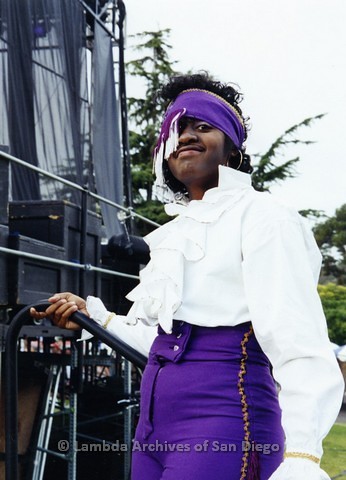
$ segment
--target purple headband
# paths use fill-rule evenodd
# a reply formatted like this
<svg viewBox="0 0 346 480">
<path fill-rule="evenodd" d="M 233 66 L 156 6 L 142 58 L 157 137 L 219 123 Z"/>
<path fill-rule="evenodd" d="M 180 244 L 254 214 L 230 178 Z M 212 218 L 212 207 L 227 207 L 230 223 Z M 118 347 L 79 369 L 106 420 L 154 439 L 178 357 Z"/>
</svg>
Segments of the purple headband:
<svg viewBox="0 0 346 480">
<path fill-rule="evenodd" d="M 245 134 L 243 122 L 241 117 L 234 107 L 221 97 L 209 91 L 200 89 L 190 89 L 182 92 L 169 106 L 166 112 L 162 125 L 158 141 L 154 151 L 154 165 L 156 177 L 155 185 L 160 188 L 165 188 L 165 184 L 162 171 L 162 164 L 163 160 L 168 158 L 178 147 L 179 129 L 179 121 L 181 117 L 185 116 L 194 118 L 205 121 L 214 127 L 220 130 L 232 140 L 236 147 L 240 149 L 244 141 Z"/>
</svg>

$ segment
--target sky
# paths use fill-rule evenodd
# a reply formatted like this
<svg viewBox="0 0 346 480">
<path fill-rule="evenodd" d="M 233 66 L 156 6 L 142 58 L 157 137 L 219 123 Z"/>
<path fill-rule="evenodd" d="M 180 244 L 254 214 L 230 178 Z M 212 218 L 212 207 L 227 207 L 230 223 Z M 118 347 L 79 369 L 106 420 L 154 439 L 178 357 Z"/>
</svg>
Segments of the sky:
<svg viewBox="0 0 346 480">
<path fill-rule="evenodd" d="M 324 211 L 329 216 L 335 214 L 335 209 L 346 203 L 346 154 L 344 145 L 346 131 L 346 0 L 340 0 L 208 0 L 124 0 L 127 12 L 126 28 L 127 36 L 126 61 L 134 57 L 130 47 L 134 42 L 129 36 L 139 32 L 170 28 L 169 42 L 172 46 L 169 57 L 176 62 L 175 69 L 181 72 L 207 70 L 220 81 L 237 83 L 244 96 L 241 106 L 245 115 L 249 116 L 251 129 L 246 144 L 248 154 L 252 155 L 265 152 L 276 138 L 293 125 L 309 117 L 324 113 L 325 117 L 314 122 L 312 126 L 299 130 L 299 138 L 314 141 L 312 145 L 286 148 L 282 153 L 284 160 L 300 156 L 296 171 L 296 178 L 287 180 L 271 189 L 274 195 L 299 210 L 311 208 Z M 136 96 L 139 87 L 129 81 L 127 90 L 128 96 Z"/>
</svg>

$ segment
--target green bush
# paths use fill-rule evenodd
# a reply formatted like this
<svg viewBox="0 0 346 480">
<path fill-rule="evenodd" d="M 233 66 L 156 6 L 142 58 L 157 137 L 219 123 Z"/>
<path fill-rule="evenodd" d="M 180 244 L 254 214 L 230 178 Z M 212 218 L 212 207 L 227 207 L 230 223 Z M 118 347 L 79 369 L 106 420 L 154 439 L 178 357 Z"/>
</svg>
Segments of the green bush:
<svg viewBox="0 0 346 480">
<path fill-rule="evenodd" d="M 343 345 L 346 344 L 346 287 L 332 283 L 324 285 L 319 285 L 318 290 L 326 317 L 328 326 L 328 330 L 331 341 L 339 345 Z"/>
</svg>

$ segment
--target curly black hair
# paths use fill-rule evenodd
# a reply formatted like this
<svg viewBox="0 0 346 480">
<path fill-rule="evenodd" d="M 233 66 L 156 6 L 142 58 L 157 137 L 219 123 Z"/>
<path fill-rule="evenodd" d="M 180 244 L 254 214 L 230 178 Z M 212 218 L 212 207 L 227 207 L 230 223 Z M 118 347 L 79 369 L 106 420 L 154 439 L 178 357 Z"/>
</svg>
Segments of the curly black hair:
<svg viewBox="0 0 346 480">
<path fill-rule="evenodd" d="M 243 120 L 244 130 L 244 140 L 246 140 L 249 128 L 248 123 L 248 118 L 244 116 L 239 104 L 242 100 L 242 94 L 236 89 L 234 85 L 223 83 L 214 79 L 207 71 L 194 74 L 188 74 L 184 75 L 180 74 L 172 77 L 169 82 L 162 87 L 157 93 L 156 96 L 167 108 L 170 102 L 174 101 L 181 92 L 188 89 L 196 88 L 209 91 L 218 95 L 232 105 L 239 114 Z M 254 170 L 251 165 L 251 157 L 246 153 L 244 145 L 239 152 L 230 138 L 226 137 L 230 150 L 234 150 L 238 153 L 231 157 L 230 167 L 246 173 L 250 173 Z M 164 178 L 168 187 L 175 193 L 182 193 L 186 195 L 186 189 L 184 185 L 175 178 L 169 170 L 167 162 L 164 162 L 163 169 Z"/>
</svg>

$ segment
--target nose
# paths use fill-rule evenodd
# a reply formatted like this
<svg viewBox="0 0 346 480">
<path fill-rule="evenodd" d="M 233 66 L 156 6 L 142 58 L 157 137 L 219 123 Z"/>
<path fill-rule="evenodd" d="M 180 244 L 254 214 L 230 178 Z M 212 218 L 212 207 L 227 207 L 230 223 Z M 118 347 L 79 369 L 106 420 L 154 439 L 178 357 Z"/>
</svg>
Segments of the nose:
<svg viewBox="0 0 346 480">
<path fill-rule="evenodd" d="M 192 127 L 191 125 L 186 125 L 180 133 L 178 143 L 181 144 L 186 144 L 197 141 L 198 139 L 197 135 L 195 131 Z"/>
</svg>

